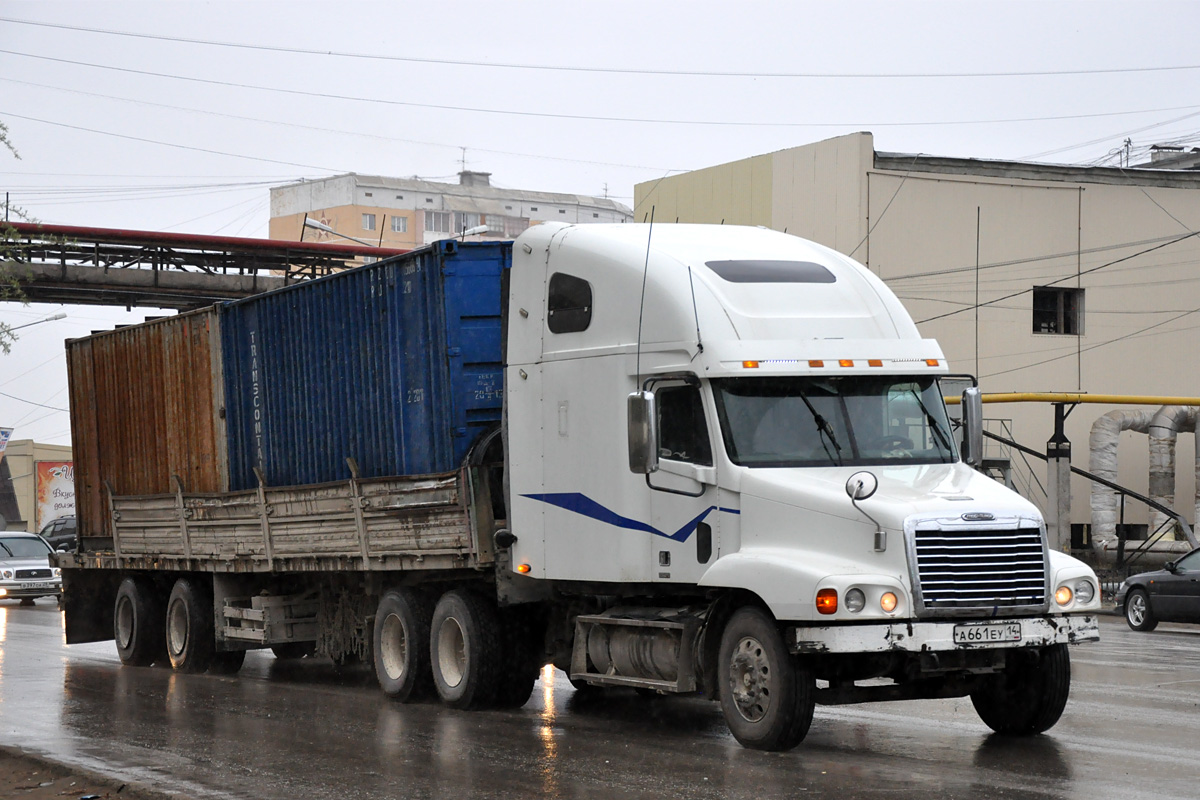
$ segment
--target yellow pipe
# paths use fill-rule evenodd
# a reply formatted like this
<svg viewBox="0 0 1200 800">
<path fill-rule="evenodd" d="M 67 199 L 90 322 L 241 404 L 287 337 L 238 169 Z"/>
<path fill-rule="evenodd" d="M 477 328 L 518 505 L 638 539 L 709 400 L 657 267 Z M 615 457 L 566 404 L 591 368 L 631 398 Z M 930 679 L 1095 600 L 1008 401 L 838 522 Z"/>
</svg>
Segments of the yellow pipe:
<svg viewBox="0 0 1200 800">
<path fill-rule="evenodd" d="M 982 403 L 1011 403 L 1028 402 L 1067 403 L 1071 404 L 1082 403 L 1114 405 L 1161 405 L 1200 406 L 1200 397 L 1116 395 L 1050 392 L 1042 393 L 985 393 L 981 395 Z M 957 404 L 961 402 L 961 397 L 946 397 L 946 404 Z"/>
</svg>

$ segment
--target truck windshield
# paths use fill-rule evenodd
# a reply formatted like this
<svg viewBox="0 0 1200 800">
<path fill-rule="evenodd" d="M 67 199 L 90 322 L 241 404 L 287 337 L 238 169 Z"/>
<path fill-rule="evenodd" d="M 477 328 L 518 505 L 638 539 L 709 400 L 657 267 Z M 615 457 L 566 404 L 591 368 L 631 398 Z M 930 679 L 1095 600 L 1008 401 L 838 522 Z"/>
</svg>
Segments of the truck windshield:
<svg viewBox="0 0 1200 800">
<path fill-rule="evenodd" d="M 935 377 L 852 376 L 833 378 L 785 377 L 717 379 L 712 382 L 718 417 L 727 453 L 734 463 L 751 467 L 782 467 L 951 463 L 956 456 L 945 408 Z"/>
</svg>

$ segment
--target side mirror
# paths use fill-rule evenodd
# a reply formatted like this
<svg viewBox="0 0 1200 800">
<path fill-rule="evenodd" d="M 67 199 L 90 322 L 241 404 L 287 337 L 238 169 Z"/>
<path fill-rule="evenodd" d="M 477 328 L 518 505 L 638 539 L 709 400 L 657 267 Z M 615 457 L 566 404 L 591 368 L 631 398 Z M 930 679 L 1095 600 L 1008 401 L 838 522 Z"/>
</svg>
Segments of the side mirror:
<svg viewBox="0 0 1200 800">
<path fill-rule="evenodd" d="M 629 465 L 631 472 L 638 474 L 650 474 L 658 470 L 657 427 L 657 418 L 655 396 L 649 391 L 631 393 L 627 399 L 628 423 L 628 443 Z"/>
<path fill-rule="evenodd" d="M 1177 566 L 1176 561 L 1172 560 L 1173 561 L 1167 561 L 1164 565 L 1164 569 L 1173 574 L 1177 573 L 1178 569 Z"/>
<path fill-rule="evenodd" d="M 962 396 L 962 429 L 963 433 L 962 448 L 962 454 L 964 462 L 973 468 L 978 469 L 982 466 L 983 456 L 983 429 L 982 418 L 983 414 L 981 393 L 978 387 L 972 387 L 964 390 Z"/>
</svg>

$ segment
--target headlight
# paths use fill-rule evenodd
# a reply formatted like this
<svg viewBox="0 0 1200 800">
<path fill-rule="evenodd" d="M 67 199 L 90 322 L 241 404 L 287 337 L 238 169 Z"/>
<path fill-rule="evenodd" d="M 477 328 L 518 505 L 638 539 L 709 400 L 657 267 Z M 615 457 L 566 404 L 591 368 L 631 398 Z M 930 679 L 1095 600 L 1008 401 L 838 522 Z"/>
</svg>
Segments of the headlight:
<svg viewBox="0 0 1200 800">
<path fill-rule="evenodd" d="M 59 568 L 53 568 L 52 573 L 54 578 L 60 578 L 61 576 L 61 569 Z"/>
<path fill-rule="evenodd" d="M 1089 579 L 1081 579 L 1075 583 L 1074 588 L 1076 598 L 1080 604 L 1088 604 L 1095 598 L 1095 588 Z"/>
<path fill-rule="evenodd" d="M 1073 596 L 1072 590 L 1069 587 L 1064 585 L 1058 588 L 1055 594 L 1055 599 L 1059 606 L 1064 606 L 1070 604 Z"/>
<path fill-rule="evenodd" d="M 9 569 L 5 569 L 0 572 L 5 580 L 9 580 L 13 579 L 14 575 L 13 570 Z"/>
<path fill-rule="evenodd" d="M 860 589 L 855 588 L 848 590 L 845 596 L 845 602 L 846 610 L 853 613 L 857 613 L 863 610 L 865 606 L 865 593 Z"/>
</svg>

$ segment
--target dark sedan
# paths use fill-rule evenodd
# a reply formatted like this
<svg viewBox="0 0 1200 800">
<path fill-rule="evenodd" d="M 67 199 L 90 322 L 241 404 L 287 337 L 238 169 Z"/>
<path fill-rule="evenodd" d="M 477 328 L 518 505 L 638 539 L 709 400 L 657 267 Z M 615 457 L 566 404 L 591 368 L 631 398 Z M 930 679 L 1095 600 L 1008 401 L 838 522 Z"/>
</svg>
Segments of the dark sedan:
<svg viewBox="0 0 1200 800">
<path fill-rule="evenodd" d="M 1200 549 L 1196 549 L 1176 561 L 1166 563 L 1163 570 L 1137 574 L 1126 579 L 1116 593 L 1116 612 L 1123 615 L 1131 628 L 1140 631 L 1151 631 L 1161 622 L 1181 622 L 1200 623 Z"/>
</svg>

